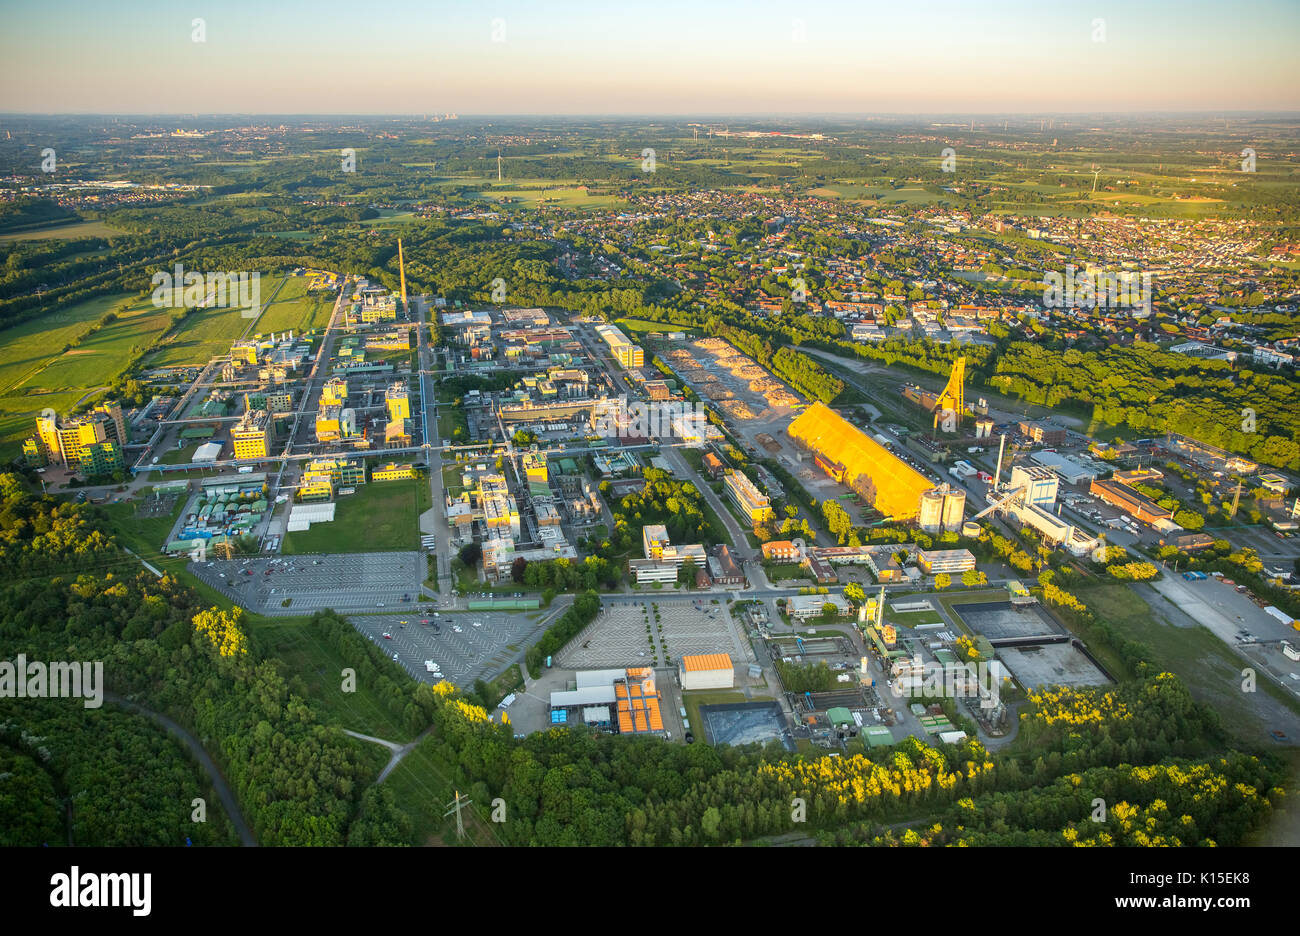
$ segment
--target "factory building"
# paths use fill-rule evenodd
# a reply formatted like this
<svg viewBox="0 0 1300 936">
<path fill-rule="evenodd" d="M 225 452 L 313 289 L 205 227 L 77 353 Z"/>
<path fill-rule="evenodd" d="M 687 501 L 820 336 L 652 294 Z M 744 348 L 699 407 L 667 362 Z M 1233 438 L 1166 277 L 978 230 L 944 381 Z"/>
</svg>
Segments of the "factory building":
<svg viewBox="0 0 1300 936">
<path fill-rule="evenodd" d="M 385 404 L 390 422 L 398 422 L 411 418 L 409 393 L 405 381 L 396 381 L 388 387 L 385 393 Z"/>
<path fill-rule="evenodd" d="M 270 455 L 272 419 L 265 411 L 250 411 L 245 413 L 242 420 L 230 431 L 235 459 L 266 458 Z"/>
<path fill-rule="evenodd" d="M 645 559 L 673 564 L 674 568 L 678 568 L 688 559 L 692 560 L 697 568 L 704 568 L 707 558 L 703 545 L 697 544 L 675 546 L 671 544 L 665 526 L 660 523 L 643 526 L 643 547 Z"/>
<path fill-rule="evenodd" d="M 358 460 L 327 458 L 309 460 L 304 470 L 298 494 L 300 500 L 306 502 L 332 499 L 337 487 L 352 487 L 366 482 L 364 465 Z"/>
<path fill-rule="evenodd" d="M 686 654 L 679 660 L 679 678 L 682 691 L 689 691 L 703 689 L 729 689 L 735 686 L 735 671 L 731 658 L 725 653 Z"/>
<path fill-rule="evenodd" d="M 1025 504 L 1031 504 L 1050 509 L 1056 502 L 1059 485 L 1059 476 L 1050 468 L 1038 466 L 1025 466 L 1017 465 L 1012 469 L 1010 477 L 1010 489 L 1024 488 L 1022 499 Z"/>
<path fill-rule="evenodd" d="M 1016 503 L 1009 508 L 1008 515 L 1022 524 L 1039 532 L 1047 544 L 1054 546 L 1066 543 L 1073 537 L 1075 530 L 1073 526 L 1039 504 L 1025 503 Z"/>
<path fill-rule="evenodd" d="M 976 561 L 974 556 L 968 549 L 955 549 L 953 550 L 921 550 L 916 553 L 918 566 L 927 574 L 954 573 L 961 573 L 976 567 Z"/>
<path fill-rule="evenodd" d="M 1031 461 L 1039 465 L 1050 468 L 1056 471 L 1060 478 L 1070 484 L 1080 484 L 1086 480 L 1090 481 L 1098 476 L 1098 472 L 1074 459 L 1055 452 L 1034 452 L 1028 457 Z"/>
<path fill-rule="evenodd" d="M 1020 433 L 1034 442 L 1047 445 L 1055 445 L 1065 443 L 1067 436 L 1065 429 L 1044 422 L 1021 420 L 1018 425 Z"/>
<path fill-rule="evenodd" d="M 27 462 L 34 467 L 43 467 L 51 463 L 63 464 L 70 470 L 89 476 L 109 474 L 124 467 L 123 449 L 128 440 L 120 404 L 100 404 L 91 411 L 61 424 L 54 418 L 41 417 L 36 420 L 36 434 L 24 442 L 23 453 Z"/>
<path fill-rule="evenodd" d="M 1146 523 L 1153 524 L 1160 520 L 1168 520 L 1172 518 L 1172 512 L 1116 482 L 1104 480 L 1093 480 L 1090 486 L 1090 493 Z"/>
<path fill-rule="evenodd" d="M 601 325 L 596 327 L 596 332 L 607 344 L 610 348 L 612 355 L 625 370 L 644 366 L 644 353 L 642 349 L 628 340 L 624 334 L 616 327 L 608 325 Z"/>
<path fill-rule="evenodd" d="M 1111 480 L 1130 486 L 1146 483 L 1160 483 L 1163 479 L 1165 474 L 1157 469 L 1146 467 L 1129 470 L 1120 470 L 1113 472 Z"/>
<path fill-rule="evenodd" d="M 523 457 L 523 465 L 527 481 L 530 485 L 537 484 L 548 487 L 549 476 L 546 456 L 538 452 L 528 452 Z"/>
<path fill-rule="evenodd" d="M 338 440 L 341 434 L 340 429 L 340 416 L 342 407 L 338 403 L 323 404 L 315 417 L 315 435 L 318 442 L 325 442 Z"/>
<path fill-rule="evenodd" d="M 341 405 L 347 402 L 348 396 L 348 387 L 347 380 L 342 377 L 332 377 L 324 385 L 320 401 L 321 408 L 328 405 Z"/>
<path fill-rule="evenodd" d="M 731 500 L 739 509 L 742 516 L 748 519 L 751 524 L 757 524 L 774 517 L 774 512 L 767 496 L 761 493 L 749 478 L 742 473 L 733 469 L 726 472 L 724 479 L 724 486 Z"/>
<path fill-rule="evenodd" d="M 371 474 L 373 481 L 389 481 L 413 479 L 415 475 L 414 465 L 410 463 L 390 463 L 385 465 L 374 468 Z"/>
<path fill-rule="evenodd" d="M 933 488 L 933 483 L 848 422 L 824 404 L 817 402 L 803 411 L 786 430 L 792 439 L 830 462 L 843 466 L 843 481 L 861 494 L 865 501 L 887 517 L 899 520 L 913 520 L 919 516 L 922 495 Z"/>
</svg>

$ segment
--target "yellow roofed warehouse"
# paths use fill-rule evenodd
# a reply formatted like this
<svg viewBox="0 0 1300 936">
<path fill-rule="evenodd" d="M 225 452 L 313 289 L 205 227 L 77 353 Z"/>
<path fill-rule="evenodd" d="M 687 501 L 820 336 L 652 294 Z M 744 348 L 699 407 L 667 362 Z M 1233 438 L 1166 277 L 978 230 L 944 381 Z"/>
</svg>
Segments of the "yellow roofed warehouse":
<svg viewBox="0 0 1300 936">
<path fill-rule="evenodd" d="M 821 402 L 815 402 L 788 426 L 788 434 L 824 459 L 843 467 L 843 482 L 861 493 L 867 502 L 887 517 L 903 520 L 914 520 L 919 514 L 921 498 L 934 484 Z"/>
<path fill-rule="evenodd" d="M 679 674 L 682 690 L 687 691 L 701 689 L 733 688 L 735 684 L 734 668 L 730 657 L 724 653 L 685 655 L 680 659 Z"/>
</svg>

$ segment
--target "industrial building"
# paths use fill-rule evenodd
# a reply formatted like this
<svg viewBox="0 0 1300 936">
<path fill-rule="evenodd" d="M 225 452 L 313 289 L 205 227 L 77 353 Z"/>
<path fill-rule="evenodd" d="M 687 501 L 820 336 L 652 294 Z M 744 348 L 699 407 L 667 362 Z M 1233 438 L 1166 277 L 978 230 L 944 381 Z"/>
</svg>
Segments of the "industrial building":
<svg viewBox="0 0 1300 936">
<path fill-rule="evenodd" d="M 660 705 L 660 696 L 653 678 L 653 669 L 647 668 L 578 671 L 575 675 L 575 689 L 552 692 L 550 698 L 550 721 L 553 726 L 579 722 L 596 727 L 617 727 L 620 733 L 633 734 L 664 731 Z"/>
<path fill-rule="evenodd" d="M 831 604 L 836 607 L 838 615 L 846 615 L 850 613 L 850 607 L 842 595 L 828 594 L 824 595 L 799 595 L 789 598 L 787 605 L 787 610 L 792 619 L 801 621 L 822 615 L 825 604 Z"/>
<path fill-rule="evenodd" d="M 644 353 L 642 349 L 628 340 L 624 334 L 616 327 L 608 325 L 601 325 L 596 327 L 596 332 L 607 344 L 610 348 L 612 355 L 625 370 L 644 366 Z"/>
<path fill-rule="evenodd" d="M 348 400 L 348 387 L 347 380 L 342 377 L 331 377 L 324 385 L 320 401 L 322 407 L 329 405 L 343 405 Z"/>
<path fill-rule="evenodd" d="M 271 434 L 272 420 L 266 411 L 249 411 L 231 431 L 231 436 L 235 459 L 265 458 L 269 456 L 271 447 Z"/>
<path fill-rule="evenodd" d="M 1041 505 L 1016 501 L 1008 509 L 1007 514 L 1022 524 L 1039 532 L 1043 537 L 1045 543 L 1052 546 L 1066 544 L 1074 535 L 1077 529 Z"/>
<path fill-rule="evenodd" d="M 1152 501 L 1121 484 L 1106 480 L 1093 480 L 1090 487 L 1090 493 L 1110 504 L 1149 524 L 1153 524 L 1161 520 L 1170 520 L 1173 515 L 1172 511 L 1161 507 Z"/>
<path fill-rule="evenodd" d="M 372 481 L 390 481 L 411 479 L 415 478 L 415 466 L 410 463 L 390 463 L 373 469 L 371 475 Z"/>
<path fill-rule="evenodd" d="M 213 464 L 218 460 L 222 452 L 223 446 L 220 442 L 206 442 L 199 445 L 191 458 L 191 464 Z"/>
<path fill-rule="evenodd" d="M 926 574 L 955 573 L 961 573 L 976 567 L 976 561 L 974 556 L 968 549 L 955 549 L 953 550 L 921 550 L 917 552 L 917 563 Z"/>
<path fill-rule="evenodd" d="M 1111 475 L 1111 480 L 1130 486 L 1152 482 L 1158 483 L 1163 480 L 1165 474 L 1157 469 L 1146 467 L 1142 467 L 1131 470 L 1117 470 Z"/>
<path fill-rule="evenodd" d="M 315 420 L 315 435 L 318 442 L 338 441 L 343 435 L 343 407 L 337 403 L 321 404 Z M 354 411 L 348 409 L 349 414 Z"/>
<path fill-rule="evenodd" d="M 1089 481 L 1097 477 L 1099 472 L 1068 456 L 1061 455 L 1055 452 L 1032 452 L 1029 457 L 1032 462 L 1042 466 L 1051 468 L 1056 471 L 1060 478 L 1070 484 L 1079 484 L 1085 481 Z"/>
<path fill-rule="evenodd" d="M 735 681 L 734 665 L 730 657 L 724 653 L 684 655 L 679 662 L 679 679 L 682 690 L 687 691 L 707 689 L 734 689 Z"/>
<path fill-rule="evenodd" d="M 912 520 L 919 516 L 922 495 L 933 488 L 934 484 L 822 403 L 816 401 L 792 422 L 787 431 L 792 439 L 827 460 L 843 467 L 842 481 L 860 493 L 867 503 L 891 519 Z"/>
<path fill-rule="evenodd" d="M 322 458 L 309 461 L 305 467 L 299 489 L 299 500 L 307 502 L 333 499 L 337 487 L 353 487 L 366 482 L 364 465 L 358 460 L 334 458 Z"/>
<path fill-rule="evenodd" d="M 1022 435 L 1034 442 L 1049 445 L 1055 445 L 1065 443 L 1067 436 L 1065 429 L 1051 424 L 1037 421 L 1022 420 L 1018 424 L 1018 429 Z"/>
<path fill-rule="evenodd" d="M 727 471 L 724 477 L 724 487 L 731 500 L 739 509 L 742 516 L 752 524 L 758 524 L 773 517 L 774 513 L 768 497 L 760 492 L 750 479 L 739 471 L 732 469 Z"/>
<path fill-rule="evenodd" d="M 678 569 L 687 559 L 692 560 L 697 568 L 704 568 L 707 556 L 703 546 L 699 544 L 675 546 L 670 543 L 665 526 L 661 524 L 652 524 L 644 526 L 642 531 L 644 555 L 646 560 L 651 560 L 673 564 Z"/>
<path fill-rule="evenodd" d="M 406 381 L 399 380 L 391 384 L 385 391 L 385 404 L 390 422 L 398 422 L 410 418 L 410 399 Z"/>
<path fill-rule="evenodd" d="M 39 417 L 36 421 L 37 434 L 24 441 L 23 454 L 29 465 L 40 468 L 52 463 L 62 464 L 70 470 L 88 476 L 110 474 L 124 467 L 123 450 L 128 440 L 120 404 L 99 404 L 89 412 L 72 418 L 62 424 L 55 418 Z"/>
<path fill-rule="evenodd" d="M 1053 469 L 1040 466 L 1024 466 L 1018 465 L 1012 468 L 1010 479 L 1011 489 L 1024 488 L 1022 498 L 1024 503 L 1050 508 L 1055 504 L 1058 495 L 1059 477 Z"/>
<path fill-rule="evenodd" d="M 288 390 L 269 390 L 245 394 L 245 409 L 264 410 L 273 416 L 292 412 L 292 393 Z"/>
</svg>

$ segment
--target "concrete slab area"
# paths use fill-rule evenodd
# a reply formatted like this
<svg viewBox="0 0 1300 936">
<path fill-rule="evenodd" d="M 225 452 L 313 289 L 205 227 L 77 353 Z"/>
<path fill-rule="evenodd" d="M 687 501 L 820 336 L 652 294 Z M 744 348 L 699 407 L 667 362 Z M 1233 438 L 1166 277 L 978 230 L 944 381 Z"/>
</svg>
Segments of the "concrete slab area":
<svg viewBox="0 0 1300 936">
<path fill-rule="evenodd" d="M 1040 688 L 1047 685 L 1082 686 L 1105 685 L 1111 681 L 1083 653 L 1068 643 L 1057 643 L 1023 647 L 1003 647 L 998 649 L 997 656 L 1010 671 L 1019 683 L 1027 688 Z"/>
<path fill-rule="evenodd" d="M 981 634 L 994 641 L 1003 639 L 1056 636 L 1065 633 L 1039 604 L 1033 604 L 1016 607 L 1007 602 L 983 602 L 967 604 L 953 604 L 953 609 L 962 622 L 976 634 Z"/>
</svg>

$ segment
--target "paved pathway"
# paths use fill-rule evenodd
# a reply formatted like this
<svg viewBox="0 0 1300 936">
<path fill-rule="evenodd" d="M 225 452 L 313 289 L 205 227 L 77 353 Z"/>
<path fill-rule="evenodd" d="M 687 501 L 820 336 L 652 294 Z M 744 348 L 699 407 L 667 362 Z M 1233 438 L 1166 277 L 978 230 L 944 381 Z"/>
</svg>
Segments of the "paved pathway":
<svg viewBox="0 0 1300 936">
<path fill-rule="evenodd" d="M 416 747 L 432 730 L 432 725 L 423 731 L 417 738 L 405 745 L 352 731 L 347 729 L 343 729 L 344 733 L 352 737 L 381 745 L 393 752 L 389 761 L 376 780 L 376 784 L 382 783 L 408 753 Z"/>
<path fill-rule="evenodd" d="M 157 723 L 186 746 L 207 773 L 227 815 L 237 831 L 242 845 L 252 847 L 258 844 L 220 770 L 200 742 L 188 731 L 168 717 L 125 699 L 112 692 L 105 692 L 104 696 L 106 700 L 134 713 L 144 715 Z"/>
</svg>

